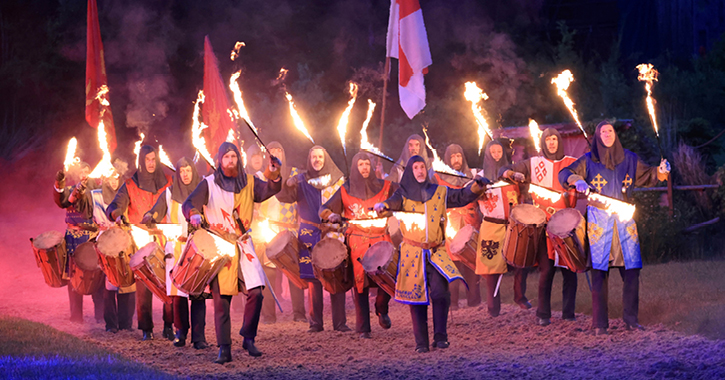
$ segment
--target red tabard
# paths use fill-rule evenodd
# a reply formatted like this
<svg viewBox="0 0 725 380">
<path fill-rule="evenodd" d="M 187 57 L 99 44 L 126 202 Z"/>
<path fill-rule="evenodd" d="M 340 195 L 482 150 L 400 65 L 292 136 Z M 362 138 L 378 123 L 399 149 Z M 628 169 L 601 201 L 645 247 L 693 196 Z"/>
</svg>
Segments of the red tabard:
<svg viewBox="0 0 725 380">
<path fill-rule="evenodd" d="M 364 288 L 371 285 L 361 263 L 357 260 L 362 258 L 370 246 L 380 241 L 391 241 L 390 236 L 386 233 L 385 228 L 358 228 L 351 224 L 347 231 L 347 243 L 350 248 L 353 265 L 355 281 L 355 285 L 358 292 L 362 292 Z M 343 217 L 350 219 L 366 219 L 371 217 L 367 210 L 376 204 L 384 201 L 390 197 L 390 181 L 385 181 L 383 188 L 378 194 L 366 200 L 362 200 L 353 196 L 349 195 L 344 186 L 340 188 L 342 197 L 343 209 Z"/>
<path fill-rule="evenodd" d="M 154 193 L 140 189 L 135 183 L 133 179 L 129 179 L 125 182 L 129 197 L 129 205 L 127 211 L 127 216 L 129 223 L 134 224 L 141 223 L 144 214 L 152 208 L 157 200 L 172 183 L 172 177 L 168 175 L 165 175 L 167 181 L 166 185 Z"/>
</svg>

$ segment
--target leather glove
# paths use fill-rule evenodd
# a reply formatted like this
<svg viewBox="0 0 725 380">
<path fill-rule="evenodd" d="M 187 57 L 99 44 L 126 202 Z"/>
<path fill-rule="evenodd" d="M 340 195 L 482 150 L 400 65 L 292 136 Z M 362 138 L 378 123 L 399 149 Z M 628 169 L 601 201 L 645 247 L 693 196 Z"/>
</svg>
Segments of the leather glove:
<svg viewBox="0 0 725 380">
<path fill-rule="evenodd" d="M 665 159 L 662 159 L 660 164 L 658 168 L 658 172 L 663 174 L 667 174 L 668 173 L 671 171 L 671 166 L 669 162 Z"/>
<path fill-rule="evenodd" d="M 328 217 L 329 222 L 334 223 L 340 223 L 342 220 L 341 216 L 339 214 L 335 213 L 331 213 Z"/>
<path fill-rule="evenodd" d="M 126 219 L 124 215 L 118 215 L 120 216 L 116 217 L 115 222 L 117 225 L 123 225 L 128 224 Z"/>
<path fill-rule="evenodd" d="M 198 228 L 201 226 L 202 222 L 202 215 L 198 214 L 195 214 L 190 217 L 189 223 L 193 226 L 197 228 Z"/>
<path fill-rule="evenodd" d="M 523 173 L 517 172 L 513 172 L 511 176 L 512 179 L 517 182 L 524 182 L 525 180 L 525 176 Z"/>
<path fill-rule="evenodd" d="M 145 213 L 141 221 L 141 224 L 148 225 L 152 224 L 153 222 L 153 216 L 149 213 Z"/>
<path fill-rule="evenodd" d="M 270 155 L 270 161 L 271 171 L 277 171 L 282 165 L 281 160 L 278 158 L 272 155 Z"/>
<path fill-rule="evenodd" d="M 586 181 L 582 180 L 577 180 L 575 183 L 575 187 L 578 193 L 587 193 L 589 189 L 589 186 Z"/>
<path fill-rule="evenodd" d="M 297 185 L 300 181 L 300 178 L 298 178 L 302 175 L 300 174 L 294 176 L 290 176 L 286 182 L 286 185 L 289 187 L 293 187 Z"/>
<path fill-rule="evenodd" d="M 373 208 L 377 213 L 381 213 L 385 211 L 387 207 L 386 206 L 384 203 L 376 203 Z"/>
<path fill-rule="evenodd" d="M 59 170 L 56 174 L 55 180 L 56 182 L 60 182 L 64 181 L 65 177 L 65 174 L 63 170 Z"/>
</svg>

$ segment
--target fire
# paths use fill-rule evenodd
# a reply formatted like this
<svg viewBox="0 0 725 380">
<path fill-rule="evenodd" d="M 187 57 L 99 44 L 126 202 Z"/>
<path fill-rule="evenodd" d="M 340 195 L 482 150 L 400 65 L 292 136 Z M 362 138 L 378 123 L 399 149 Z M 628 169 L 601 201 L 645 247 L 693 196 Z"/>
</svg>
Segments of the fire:
<svg viewBox="0 0 725 380">
<path fill-rule="evenodd" d="M 316 178 L 312 178 L 307 181 L 310 185 L 312 185 L 316 187 L 324 186 L 328 186 L 330 184 L 331 180 L 331 174 L 327 174 Z"/>
<path fill-rule="evenodd" d="M 387 218 L 370 218 L 368 219 L 363 219 L 351 220 L 347 223 L 362 228 L 385 228 L 387 223 Z"/>
<path fill-rule="evenodd" d="M 471 102 L 471 109 L 478 125 L 479 148 L 478 151 L 479 157 L 482 150 L 485 137 L 484 133 L 488 135 L 491 140 L 493 140 L 493 136 L 488 124 L 482 114 L 482 107 L 478 104 L 483 100 L 488 99 L 488 95 L 479 88 L 475 82 L 466 82 L 464 95 L 465 99 Z"/>
<path fill-rule="evenodd" d="M 583 133 L 584 137 L 588 139 L 588 137 L 578 117 L 578 113 L 574 107 L 574 103 L 569 97 L 566 91 L 569 87 L 570 84 L 574 79 L 573 75 L 569 69 L 565 70 L 556 77 L 551 79 L 551 83 L 556 85 L 557 89 L 557 93 L 563 100 L 566 106 L 574 118 L 577 125 Z"/>
<path fill-rule="evenodd" d="M 114 168 L 111 160 L 111 156 L 103 119 L 106 110 L 104 106 L 101 112 L 99 124 L 97 130 L 99 146 L 102 151 L 102 157 L 100 161 L 88 177 L 92 178 L 108 177 L 113 174 Z M 108 86 L 102 85 L 99 90 L 96 97 L 99 101 L 101 105 L 108 107 L 110 104 L 106 97 L 109 91 Z"/>
<path fill-rule="evenodd" d="M 445 234 L 448 239 L 452 239 L 456 235 L 458 231 L 453 227 L 450 221 L 451 217 L 451 213 L 449 211 L 447 214 L 447 221 L 446 225 Z"/>
<path fill-rule="evenodd" d="M 153 241 L 152 235 L 146 230 L 142 228 L 138 227 L 134 225 L 130 225 L 130 229 L 129 232 L 131 235 L 135 244 L 136 244 L 137 248 L 140 248 L 144 246 Z"/>
<path fill-rule="evenodd" d="M 176 240 L 182 235 L 183 227 L 179 224 L 157 224 L 156 227 L 159 231 L 160 230 L 167 240 L 171 241 Z"/>
<path fill-rule="evenodd" d="M 489 189 L 498 188 L 506 186 L 511 185 L 511 183 L 503 180 L 501 180 L 494 183 L 488 187 Z"/>
<path fill-rule="evenodd" d="M 529 119 L 529 127 L 531 136 L 533 140 L 536 151 L 539 153 L 541 152 L 540 140 L 543 133 L 540 129 L 538 124 L 535 120 L 531 119 Z"/>
<path fill-rule="evenodd" d="M 209 165 L 214 169 L 214 162 L 205 145 L 205 139 L 202 134 L 203 130 L 209 127 L 202 122 L 201 122 L 199 117 L 200 109 L 200 105 L 204 102 L 205 98 L 203 90 L 199 90 L 198 97 L 195 106 L 192 119 L 192 143 L 199 155 L 206 160 Z"/>
<path fill-rule="evenodd" d="M 72 137 L 68 143 L 66 156 L 64 162 L 64 166 L 66 173 L 71 166 L 80 162 L 80 158 L 76 157 L 77 141 L 76 137 Z"/>
<path fill-rule="evenodd" d="M 285 92 L 286 99 L 288 100 L 290 113 L 293 119 L 294 124 L 296 128 L 304 134 L 313 144 L 315 143 L 313 139 L 310 135 L 296 109 L 293 100 L 292 96 L 287 92 Z"/>
<path fill-rule="evenodd" d="M 263 241 L 263 242 L 268 243 L 276 236 L 276 234 L 271 228 L 269 223 L 269 219 L 266 219 L 261 222 L 259 222 L 257 228 L 259 229 L 260 235 Z"/>
<path fill-rule="evenodd" d="M 449 166 L 444 163 L 439 157 L 435 149 L 431 146 L 427 132 L 427 128 L 422 128 L 425 136 L 425 142 L 428 148 L 432 151 L 433 157 L 432 167 L 434 171 L 445 174 L 455 175 L 457 176 L 466 177 L 465 174 L 455 170 Z"/>
<path fill-rule="evenodd" d="M 145 137 L 144 133 L 140 133 L 140 138 L 139 140 L 135 142 L 133 151 L 136 156 L 136 167 L 139 168 L 139 157 L 141 145 L 142 144 Z"/>
<path fill-rule="evenodd" d="M 376 147 L 369 142 L 367 135 L 367 128 L 369 124 L 377 104 L 368 99 L 368 109 L 366 119 L 363 124 L 360 132 L 361 136 L 360 143 L 360 149 L 363 150 L 368 151 L 378 156 L 388 160 L 392 162 L 394 160 L 383 153 Z"/>
<path fill-rule="evenodd" d="M 162 145 L 159 145 L 159 156 L 161 163 L 168 167 L 170 169 L 174 171 L 176 171 L 176 170 L 170 159 L 166 153 L 163 149 Z"/>
<path fill-rule="evenodd" d="M 346 149 L 345 140 L 346 132 L 349 120 L 349 116 L 352 109 L 356 100 L 358 89 L 357 84 L 351 82 L 349 91 L 351 96 L 351 98 L 348 103 L 348 105 L 342 114 L 337 127 L 337 130 L 340 138 L 344 153 L 346 156 Z"/>
<path fill-rule="evenodd" d="M 233 243 L 213 233 L 208 234 L 213 238 L 217 251 L 219 255 L 225 255 L 231 257 L 235 257 L 237 253 L 236 252 L 236 244 Z"/>
<path fill-rule="evenodd" d="M 237 81 L 241 74 L 241 70 L 233 74 L 230 78 L 229 88 L 231 89 L 237 108 L 233 113 L 236 119 L 241 118 L 245 120 L 247 124 L 251 127 L 256 134 L 258 134 L 258 130 L 251 120 L 246 108 L 245 107 L 240 88 Z M 263 152 L 264 150 L 263 146 L 262 148 Z"/>
<path fill-rule="evenodd" d="M 529 184 L 529 193 L 543 199 L 546 199 L 552 202 L 555 202 L 562 198 L 562 194 L 561 193 L 533 184 Z"/>
<path fill-rule="evenodd" d="M 587 196 L 588 201 L 598 204 L 603 210 L 607 212 L 610 216 L 616 214 L 619 220 L 623 222 L 631 220 L 636 209 L 634 205 L 612 198 L 601 195 L 597 193 L 589 193 L 588 198 Z"/>
<path fill-rule="evenodd" d="M 235 143 L 236 139 L 235 135 L 234 130 L 233 128 L 230 128 L 228 132 L 228 134 L 225 141 L 227 142 L 234 143 Z"/>
<path fill-rule="evenodd" d="M 240 48 L 246 46 L 244 42 L 241 42 L 239 41 L 235 43 L 235 46 L 231 53 L 231 55 L 230 59 L 233 61 L 239 56 L 239 52 Z"/>
<path fill-rule="evenodd" d="M 406 228 L 410 230 L 413 229 L 425 230 L 426 226 L 426 218 L 425 214 L 421 213 L 405 212 L 394 212 L 393 214 L 398 221 L 406 226 Z"/>
<path fill-rule="evenodd" d="M 651 95 L 652 95 L 652 89 L 654 81 L 658 81 L 658 71 L 654 68 L 652 64 L 641 64 L 636 67 L 639 71 L 638 80 L 645 82 L 645 88 L 647 92 L 646 102 L 648 110 L 656 135 L 659 136 L 658 127 L 654 106 L 654 100 Z"/>
</svg>

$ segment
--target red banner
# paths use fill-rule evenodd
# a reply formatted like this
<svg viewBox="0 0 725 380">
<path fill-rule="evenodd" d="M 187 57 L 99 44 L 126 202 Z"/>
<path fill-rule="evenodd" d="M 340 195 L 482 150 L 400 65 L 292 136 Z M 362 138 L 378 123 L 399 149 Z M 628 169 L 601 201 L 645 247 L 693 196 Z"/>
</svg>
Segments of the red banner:
<svg viewBox="0 0 725 380">
<path fill-rule="evenodd" d="M 115 130 L 110 106 L 101 104 L 101 100 L 97 99 L 97 95 L 102 86 L 107 85 L 107 77 L 105 67 L 104 54 L 99 25 L 96 0 L 88 0 L 87 19 L 87 43 L 86 76 L 85 90 L 86 96 L 85 116 L 86 120 L 93 128 L 97 128 L 101 120 L 102 115 L 105 131 L 107 135 L 109 152 L 113 153 L 117 146 Z"/>
<path fill-rule="evenodd" d="M 230 129 L 236 129 L 235 123 L 231 119 L 229 112 L 231 106 L 228 96 L 227 87 L 223 81 L 218 66 L 218 62 L 214 53 L 208 36 L 206 36 L 204 46 L 205 53 L 204 60 L 204 68 L 203 89 L 205 96 L 205 100 L 202 106 L 202 115 L 204 123 L 209 126 L 204 131 L 204 137 L 207 142 L 207 149 L 213 155 L 215 155 L 220 145 L 225 141 Z"/>
</svg>

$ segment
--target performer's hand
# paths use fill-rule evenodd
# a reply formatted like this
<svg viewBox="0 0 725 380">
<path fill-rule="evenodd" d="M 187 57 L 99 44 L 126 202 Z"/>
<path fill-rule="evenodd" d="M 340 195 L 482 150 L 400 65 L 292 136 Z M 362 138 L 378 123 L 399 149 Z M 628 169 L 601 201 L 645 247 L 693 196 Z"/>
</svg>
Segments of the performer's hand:
<svg viewBox="0 0 725 380">
<path fill-rule="evenodd" d="M 55 181 L 58 183 L 63 182 L 65 178 L 65 174 L 63 170 L 59 170 L 56 174 Z"/>
<path fill-rule="evenodd" d="M 670 173 L 671 169 L 671 166 L 667 160 L 663 158 L 658 168 L 658 172 L 664 174 Z"/>
<path fill-rule="evenodd" d="M 478 186 L 485 190 L 485 187 L 491 184 L 491 181 L 488 179 L 482 176 L 476 176 L 474 179 L 474 180 Z"/>
<path fill-rule="evenodd" d="M 273 155 L 270 155 L 270 166 L 269 170 L 273 172 L 278 170 L 282 165 L 281 160 Z"/>
<path fill-rule="evenodd" d="M 202 215 L 198 214 L 195 214 L 191 216 L 189 222 L 193 227 L 198 228 L 201 226 L 202 222 Z"/>
<path fill-rule="evenodd" d="M 153 223 L 153 216 L 149 213 L 148 212 L 144 214 L 142 220 L 141 219 L 141 224 L 147 225 L 147 226 Z"/>
<path fill-rule="evenodd" d="M 299 178 L 297 178 L 301 175 L 297 174 L 299 175 L 291 176 L 290 176 L 286 182 L 286 185 L 290 187 L 292 187 L 296 186 L 299 182 Z"/>
<path fill-rule="evenodd" d="M 328 216 L 328 220 L 332 223 L 339 223 L 343 220 L 342 219 L 340 215 L 336 213 L 332 213 Z"/>
<path fill-rule="evenodd" d="M 510 177 L 511 177 L 511 179 L 517 182 L 524 182 L 525 180 L 525 176 L 523 173 L 517 172 L 513 172 Z"/>
<path fill-rule="evenodd" d="M 384 203 L 376 203 L 372 209 L 378 213 L 381 213 L 385 211 L 387 207 L 386 206 Z"/>
<path fill-rule="evenodd" d="M 124 215 L 119 215 L 120 216 L 116 217 L 115 222 L 117 225 L 123 225 L 128 224 Z"/>
<path fill-rule="evenodd" d="M 580 179 L 575 182 L 575 187 L 577 192 L 582 193 L 587 193 L 589 190 L 589 186 L 586 181 Z"/>
</svg>

